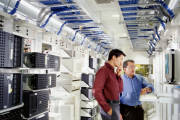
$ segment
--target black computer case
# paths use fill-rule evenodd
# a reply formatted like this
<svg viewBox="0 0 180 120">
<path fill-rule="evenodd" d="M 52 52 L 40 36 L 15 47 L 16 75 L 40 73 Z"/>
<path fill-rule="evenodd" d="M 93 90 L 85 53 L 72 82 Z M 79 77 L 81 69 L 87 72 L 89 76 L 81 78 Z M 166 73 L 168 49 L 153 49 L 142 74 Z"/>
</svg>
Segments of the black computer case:
<svg viewBox="0 0 180 120">
<path fill-rule="evenodd" d="M 82 73 L 81 78 L 81 80 L 85 82 L 88 86 L 92 88 L 93 86 L 94 79 L 94 75 L 92 74 L 88 74 Z"/>
<path fill-rule="evenodd" d="M 24 74 L 23 77 L 23 89 L 26 90 L 35 90 L 46 89 L 50 87 L 55 87 L 56 85 L 56 74 Z"/>
<path fill-rule="evenodd" d="M 23 50 L 24 42 L 24 38 L 23 38 L 19 36 L 8 33 L 1 30 L 0 31 L 0 68 L 13 68 L 22 67 L 23 63 Z"/>
<path fill-rule="evenodd" d="M 60 68 L 60 58 L 57 56 L 52 55 L 48 55 L 47 60 L 48 58 L 47 62 L 48 60 L 47 68 L 54 68 L 57 72 Z"/>
<path fill-rule="evenodd" d="M 92 69 L 97 69 L 97 59 L 95 58 L 89 57 L 89 67 Z"/>
<path fill-rule="evenodd" d="M 17 109 L 13 110 L 3 113 L 0 114 L 0 120 L 23 120 L 23 119 L 21 115 L 22 112 L 21 109 Z"/>
<path fill-rule="evenodd" d="M 31 53 L 25 53 L 24 56 L 24 63 L 27 67 L 32 68 L 54 68 L 55 70 L 59 70 L 60 64 L 60 58 L 57 56 L 44 54 L 42 53 L 33 52 Z"/>
<path fill-rule="evenodd" d="M 24 63 L 27 67 L 32 68 L 46 68 L 47 61 L 46 60 L 46 55 L 42 53 L 39 53 L 34 52 L 30 53 L 25 53 L 24 56 Z"/>
<path fill-rule="evenodd" d="M 24 104 L 23 111 L 23 115 L 25 118 L 29 118 L 33 116 L 37 115 L 48 110 L 49 93 L 49 90 L 45 90 L 36 92 L 28 91 L 24 91 L 23 94 L 23 100 Z"/>
<path fill-rule="evenodd" d="M 85 87 L 81 88 L 81 94 L 85 95 L 89 100 L 93 100 L 94 98 L 92 91 L 92 89 L 88 88 L 83 88 Z"/>
<path fill-rule="evenodd" d="M 0 73 L 0 110 L 16 106 L 22 104 L 22 75 L 20 74 L 3 73 Z"/>
</svg>

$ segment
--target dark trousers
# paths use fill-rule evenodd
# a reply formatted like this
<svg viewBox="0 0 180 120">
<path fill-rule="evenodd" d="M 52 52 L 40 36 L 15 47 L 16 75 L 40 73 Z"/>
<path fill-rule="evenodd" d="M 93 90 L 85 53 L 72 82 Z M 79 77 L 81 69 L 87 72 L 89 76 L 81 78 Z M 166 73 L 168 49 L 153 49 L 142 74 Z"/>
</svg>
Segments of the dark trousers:
<svg viewBox="0 0 180 120">
<path fill-rule="evenodd" d="M 121 104 L 120 105 L 120 111 L 123 118 L 123 120 L 144 120 L 144 111 L 141 105 L 137 106 L 129 106 Z"/>
<path fill-rule="evenodd" d="M 120 120 L 120 108 L 118 107 L 120 107 L 119 103 L 114 103 L 109 105 L 112 107 L 112 115 L 111 116 L 105 112 L 104 111 L 101 107 L 100 113 L 101 113 L 102 120 Z"/>
</svg>

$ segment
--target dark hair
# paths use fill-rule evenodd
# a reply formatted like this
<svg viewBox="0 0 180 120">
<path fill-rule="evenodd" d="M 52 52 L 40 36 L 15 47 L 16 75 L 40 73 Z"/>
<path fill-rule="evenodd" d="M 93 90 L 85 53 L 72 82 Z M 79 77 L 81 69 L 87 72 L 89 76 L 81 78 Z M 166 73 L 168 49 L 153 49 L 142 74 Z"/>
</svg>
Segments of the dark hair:
<svg viewBox="0 0 180 120">
<path fill-rule="evenodd" d="M 125 62 L 124 60 L 123 67 L 124 68 L 126 68 L 128 66 L 128 62 L 135 63 L 135 61 L 133 60 L 126 60 Z"/>
<path fill-rule="evenodd" d="M 118 49 L 112 49 L 109 54 L 108 60 L 111 60 L 113 56 L 117 57 L 122 56 L 120 55 L 126 56 L 124 52 Z"/>
</svg>

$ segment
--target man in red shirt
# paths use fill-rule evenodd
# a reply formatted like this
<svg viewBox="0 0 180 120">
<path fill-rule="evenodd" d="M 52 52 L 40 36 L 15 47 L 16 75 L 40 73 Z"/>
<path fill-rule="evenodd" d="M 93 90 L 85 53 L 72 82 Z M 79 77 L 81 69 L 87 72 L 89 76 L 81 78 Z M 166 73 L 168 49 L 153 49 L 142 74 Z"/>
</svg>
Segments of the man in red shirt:
<svg viewBox="0 0 180 120">
<path fill-rule="evenodd" d="M 121 120 L 122 118 L 120 114 L 120 110 L 119 106 L 120 102 L 119 100 L 123 87 L 123 82 L 120 75 L 121 75 L 121 70 L 123 62 L 124 57 L 126 56 L 121 50 L 117 49 L 114 49 L 110 51 L 109 55 L 108 60 L 103 67 L 100 68 L 96 74 L 95 80 L 93 88 L 93 94 L 95 98 L 98 102 L 101 108 L 101 114 L 102 120 Z M 115 72 L 115 68 L 117 68 L 116 70 Z"/>
</svg>

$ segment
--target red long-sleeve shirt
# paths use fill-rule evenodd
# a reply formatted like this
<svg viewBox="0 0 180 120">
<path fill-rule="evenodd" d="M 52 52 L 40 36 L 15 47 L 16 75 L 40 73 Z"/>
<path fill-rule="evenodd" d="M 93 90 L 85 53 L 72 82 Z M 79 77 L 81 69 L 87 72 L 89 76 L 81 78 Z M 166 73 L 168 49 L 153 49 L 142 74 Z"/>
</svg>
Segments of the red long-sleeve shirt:
<svg viewBox="0 0 180 120">
<path fill-rule="evenodd" d="M 108 105 L 107 100 L 112 100 L 110 101 L 116 100 L 114 101 L 119 101 L 119 96 L 122 91 L 123 87 L 123 82 L 120 76 L 119 78 L 114 72 L 114 68 L 108 63 L 105 63 L 105 65 L 99 69 L 97 73 L 96 74 L 95 80 L 93 88 L 93 94 L 95 98 L 98 102 L 105 112 L 108 112 L 111 108 L 109 104 Z"/>
</svg>

